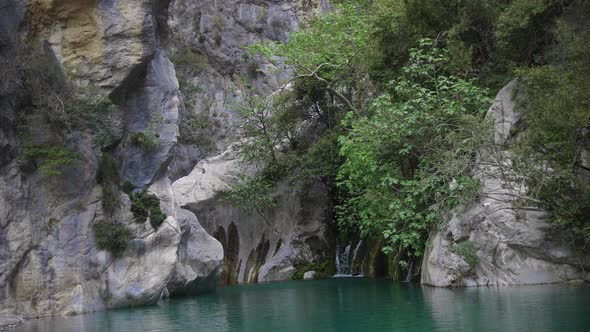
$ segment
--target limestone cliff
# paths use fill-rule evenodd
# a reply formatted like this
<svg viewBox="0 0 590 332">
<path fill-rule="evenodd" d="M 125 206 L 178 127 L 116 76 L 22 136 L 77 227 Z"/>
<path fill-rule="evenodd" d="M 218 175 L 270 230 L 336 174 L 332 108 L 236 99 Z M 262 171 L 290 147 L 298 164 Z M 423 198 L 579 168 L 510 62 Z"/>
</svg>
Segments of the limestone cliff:
<svg viewBox="0 0 590 332">
<path fill-rule="evenodd" d="M 492 286 L 538 284 L 578 281 L 590 281 L 590 257 L 574 245 L 564 228 L 548 222 L 546 213 L 535 209 L 528 209 L 516 206 L 517 201 L 510 193 L 510 184 L 502 180 L 497 167 L 488 166 L 490 159 L 485 152 L 481 152 L 478 168 L 486 170 L 479 173 L 483 183 L 480 198 L 472 205 L 455 214 L 445 226 L 431 235 L 423 260 L 421 282 L 427 285 L 447 287 L 452 286 Z M 509 158 L 510 142 L 516 139 L 519 131 L 515 129 L 522 116 L 515 107 L 514 97 L 517 93 L 517 82 L 513 81 L 499 92 L 487 114 L 487 119 L 493 122 L 495 132 L 493 138 L 501 153 Z"/>
<path fill-rule="evenodd" d="M 139 190 L 144 189 L 156 195 L 166 219 L 157 230 L 148 223 L 134 222 L 130 210 L 131 200 L 122 192 L 117 193 L 119 204 L 113 219 L 129 228 L 132 240 L 120 258 L 96 247 L 93 226 L 107 217 L 103 202 L 105 193 L 96 178 L 101 152 L 89 132 L 75 131 L 67 137 L 69 146 L 74 146 L 79 159 L 75 166 L 65 168 L 60 176 L 49 176 L 40 171 L 37 166 L 18 156 L 23 143 L 15 131 L 19 104 L 16 96 L 9 91 L 0 97 L 2 108 L 0 183 L 0 313 L 32 316 L 79 313 L 117 307 L 156 303 L 162 297 L 176 292 L 209 289 L 215 286 L 223 258 L 223 246 L 201 227 L 194 214 L 180 208 L 175 202 L 167 169 L 174 156 L 178 133 L 178 117 L 181 101 L 174 66 L 167 57 L 164 43 L 168 2 L 164 1 L 47 1 L 17 1 L 2 1 L 3 12 L 13 17 L 2 21 L 2 53 L 16 46 L 26 38 L 41 41 L 58 62 L 68 79 L 78 86 L 92 86 L 95 94 L 109 94 L 119 110 L 114 114 L 113 131 L 120 135 L 112 151 L 119 168 L 117 172 Z M 58 129 L 38 121 L 38 126 L 31 128 L 35 143 L 54 142 L 61 135 Z M 131 142 L 130 135 L 148 129 L 158 133 L 156 147 L 148 152 Z"/>
<path fill-rule="evenodd" d="M 227 282 L 250 282 L 289 279 L 296 265 L 325 257 L 330 250 L 329 201 L 326 189 L 320 181 L 305 182 L 297 191 L 282 184 L 275 191 L 280 206 L 256 216 L 214 200 L 219 191 L 228 188 L 237 166 L 225 152 L 235 140 L 235 104 L 239 102 L 244 79 L 262 93 L 276 89 L 280 78 L 290 73 L 257 59 L 247 59 L 242 46 L 260 39 L 285 40 L 292 30 L 326 5 L 315 0 L 275 1 L 75 0 L 35 0 L 25 1 L 1 0 L 0 9 L 0 55 L 7 55 L 26 40 L 39 41 L 51 58 L 55 59 L 68 81 L 99 96 L 107 95 L 117 108 L 111 119 L 116 140 L 106 148 L 99 146 L 93 133 L 78 129 L 67 135 L 39 117 L 28 119 L 34 144 L 62 143 L 75 148 L 77 164 L 64 167 L 60 176 L 44 175 L 38 165 L 21 157 L 25 142 L 18 131 L 20 106 L 18 89 L 0 89 L 0 313 L 32 316 L 79 313 L 117 307 L 156 303 L 161 297 L 188 292 L 198 292 L 215 287 L 223 270 Z M 145 191 L 156 195 L 166 220 L 158 228 L 134 220 L 131 197 L 120 190 L 116 195 L 117 207 L 114 213 L 104 210 L 105 190 L 96 178 L 105 152 L 114 158 L 120 178 L 137 192 Z M 132 240 L 120 258 L 97 247 L 92 226 L 108 217 L 129 228 Z M 149 149 L 138 144 L 137 133 L 150 133 L 154 141 Z M 196 122 L 206 132 L 198 133 L 183 124 Z M 208 183 L 187 195 L 184 190 L 199 183 Z"/>
<path fill-rule="evenodd" d="M 277 203 L 275 207 L 270 207 L 258 210 L 232 206 L 219 199 L 221 193 L 239 183 L 240 176 L 250 171 L 241 167 L 232 146 L 221 155 L 202 160 L 190 174 L 172 183 L 177 202 L 183 207 L 195 213 L 205 229 L 223 243 L 225 255 L 223 283 L 249 283 L 290 279 L 298 265 L 303 265 L 308 262 L 317 262 L 332 257 L 332 232 L 328 224 L 331 214 L 331 204 L 326 186 L 318 179 L 311 179 L 299 184 L 278 183 L 272 195 Z"/>
</svg>

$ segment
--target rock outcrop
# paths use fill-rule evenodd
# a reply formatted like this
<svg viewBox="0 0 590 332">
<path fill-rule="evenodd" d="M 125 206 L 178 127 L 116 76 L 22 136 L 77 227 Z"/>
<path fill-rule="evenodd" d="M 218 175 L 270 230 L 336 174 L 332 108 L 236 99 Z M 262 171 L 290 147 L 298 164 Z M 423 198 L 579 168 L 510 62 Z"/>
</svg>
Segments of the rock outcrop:
<svg viewBox="0 0 590 332">
<path fill-rule="evenodd" d="M 240 176 L 253 175 L 253 169 L 242 169 L 233 148 L 239 123 L 238 111 L 240 102 L 246 92 L 245 82 L 259 93 L 266 94 L 277 89 L 290 73 L 279 66 L 249 55 L 242 47 L 258 40 L 285 41 L 293 30 L 328 6 L 324 1 L 311 0 L 283 1 L 249 1 L 225 0 L 213 2 L 176 1 L 170 3 L 168 24 L 171 34 L 169 49 L 176 64 L 177 75 L 181 82 L 185 107 L 180 112 L 180 122 L 196 121 L 200 129 L 191 130 L 192 134 L 201 129 L 201 134 L 188 140 L 181 130 L 176 157 L 171 165 L 171 177 L 174 181 L 173 188 L 180 205 L 195 213 L 204 228 L 223 243 L 225 255 L 223 283 L 246 283 L 289 279 L 299 264 L 331 258 L 333 244 L 330 226 L 330 202 L 327 189 L 317 178 L 295 186 L 285 183 L 279 184 L 272 195 L 278 203 L 276 208 L 268 208 L 261 211 L 233 206 L 218 200 L 219 195 L 238 183 Z M 193 60 L 190 66 L 185 65 L 187 57 Z"/>
<path fill-rule="evenodd" d="M 83 130 L 63 134 L 40 117 L 31 119 L 34 144 L 61 143 L 74 147 L 79 159 L 76 165 L 63 167 L 63 174 L 56 177 L 44 175 L 34 162 L 19 158 L 24 144 L 17 131 L 18 97 L 13 89 L 0 88 L 0 315 L 36 316 L 79 313 L 118 307 L 151 304 L 166 296 L 204 291 L 216 286 L 221 274 L 226 282 L 252 282 L 288 279 L 299 264 L 322 259 L 330 254 L 330 203 L 326 187 L 318 180 L 308 180 L 292 188 L 290 184 L 280 184 L 273 194 L 278 202 L 278 207 L 252 213 L 217 201 L 218 195 L 242 175 L 251 172 L 240 167 L 231 151 L 236 125 L 236 106 L 244 92 L 244 79 L 260 93 L 271 91 L 290 73 L 260 59 L 248 58 L 242 46 L 257 40 L 283 40 L 304 21 L 327 6 L 324 2 L 315 0 L 246 2 L 235 0 L 209 2 L 169 0 L 74 0 L 31 0 L 27 2 L 7 0 L 0 11 L 0 56 L 5 54 L 27 38 L 40 41 L 71 83 L 98 95 L 108 95 L 118 109 L 112 116 L 112 131 L 118 137 L 106 150 L 96 144 L 94 134 Z M 131 199 L 120 191 L 115 214 L 104 212 L 105 192 L 96 177 L 102 155 L 107 149 L 116 161 L 121 182 L 156 195 L 166 219 L 156 230 L 148 222 L 136 223 L 130 209 Z M 93 225 L 108 217 L 130 229 L 132 241 L 119 258 L 96 248 Z M 196 119 L 205 123 L 207 142 L 182 137 L 182 125 Z M 149 149 L 140 144 L 151 139 Z M 183 55 L 191 57 L 188 66 Z"/>
<path fill-rule="evenodd" d="M 225 255 L 223 283 L 247 283 L 282 280 L 287 280 L 292 276 L 298 266 L 313 261 L 321 261 L 333 256 L 332 252 L 333 234 L 328 222 L 330 218 L 331 204 L 325 185 L 319 179 L 310 179 L 298 184 L 279 183 L 271 195 L 276 202 L 276 206 L 257 209 L 253 206 L 235 207 L 219 199 L 223 193 L 239 183 L 241 175 L 253 172 L 243 168 L 237 158 L 235 151 L 231 147 L 221 155 L 201 161 L 190 174 L 174 182 L 173 187 L 177 202 L 184 208 L 194 212 L 205 229 L 223 244 Z"/>
<path fill-rule="evenodd" d="M 174 67 L 168 58 L 163 43 L 166 37 L 167 1 L 102 1 L 98 0 L 54 1 L 29 1 L 26 7 L 19 1 L 9 2 L 1 13 L 11 13 L 11 19 L 0 22 L 0 53 L 17 44 L 23 35 L 40 40 L 55 56 L 70 81 L 78 85 L 92 87 L 97 94 L 109 94 L 119 109 L 114 116 L 114 131 L 121 136 L 112 151 L 119 166 L 119 175 L 140 190 L 146 190 L 156 195 L 166 219 L 156 230 L 148 222 L 136 223 L 130 211 L 131 202 L 128 196 L 119 192 L 117 212 L 109 217 L 130 229 L 132 241 L 119 258 L 96 248 L 93 226 L 108 216 L 103 208 L 104 192 L 96 178 L 101 152 L 94 142 L 92 135 L 85 132 L 74 132 L 68 135 L 69 145 L 75 146 L 79 160 L 75 166 L 65 167 L 60 176 L 49 176 L 41 172 L 34 163 L 18 158 L 22 143 L 15 130 L 18 105 L 10 91 L 0 96 L 0 150 L 2 154 L 0 165 L 0 314 L 34 316 L 80 313 L 118 307 L 153 304 L 164 296 L 210 289 L 215 286 L 222 268 L 223 250 L 221 243 L 207 233 L 191 212 L 181 209 L 175 201 L 167 169 L 174 156 L 178 133 L 178 115 L 181 108 L 181 101 Z M 134 132 L 155 132 L 155 148 L 147 151 L 131 141 L 130 137 Z M 33 140 L 53 140 L 61 134 L 41 121 L 36 121 Z"/>
<path fill-rule="evenodd" d="M 539 284 L 573 281 L 590 281 L 590 257 L 581 253 L 576 249 L 566 231 L 558 225 L 547 223 L 547 213 L 535 209 L 517 208 L 515 198 L 510 194 L 509 185 L 499 176 L 493 176 L 498 172 L 497 168 L 485 166 L 486 152 L 480 154 L 480 167 L 487 168 L 481 175 L 482 184 L 480 200 L 458 213 L 440 230 L 433 234 L 424 256 L 422 267 L 422 284 L 445 287 L 452 286 L 491 286 Z M 517 82 L 513 81 L 500 91 L 487 115 L 487 119 L 493 121 L 495 131 L 493 139 L 497 147 L 509 158 L 508 148 L 518 132 L 514 127 L 518 125 L 521 115 L 515 108 L 514 97 L 517 92 Z M 464 250 L 457 250 L 457 246 L 463 245 Z"/>
</svg>

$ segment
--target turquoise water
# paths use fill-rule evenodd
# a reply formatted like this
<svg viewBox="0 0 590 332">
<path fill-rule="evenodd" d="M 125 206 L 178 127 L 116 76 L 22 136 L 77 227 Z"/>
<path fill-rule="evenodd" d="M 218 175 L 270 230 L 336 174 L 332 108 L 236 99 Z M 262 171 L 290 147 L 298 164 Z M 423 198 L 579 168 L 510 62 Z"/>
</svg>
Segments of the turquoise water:
<svg viewBox="0 0 590 332">
<path fill-rule="evenodd" d="M 390 281 L 355 278 L 314 281 L 297 281 L 221 288 L 214 293 L 183 299 L 175 299 L 158 306 L 109 311 L 72 317 L 35 320 L 22 327 L 18 331 L 252 331 L 409 331 L 538 331 L 590 331 L 590 285 L 535 286 L 495 288 L 445 289 L 422 287 L 418 285 L 394 283 Z"/>
</svg>

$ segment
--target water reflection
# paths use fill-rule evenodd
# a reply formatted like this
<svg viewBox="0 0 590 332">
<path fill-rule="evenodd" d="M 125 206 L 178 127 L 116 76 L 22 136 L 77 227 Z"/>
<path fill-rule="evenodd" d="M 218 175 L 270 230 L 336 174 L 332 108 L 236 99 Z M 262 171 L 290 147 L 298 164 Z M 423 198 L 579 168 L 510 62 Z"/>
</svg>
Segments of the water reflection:
<svg viewBox="0 0 590 332">
<path fill-rule="evenodd" d="M 590 293 L 588 285 L 546 285 L 540 286 L 489 288 L 448 289 L 424 287 L 422 293 L 429 307 L 438 331 L 533 331 L 537 332 L 552 331 L 588 331 L 590 324 Z"/>
<path fill-rule="evenodd" d="M 223 288 L 214 293 L 191 298 L 174 300 L 160 306 L 111 311 L 72 317 L 37 320 L 22 327 L 16 331 L 60 332 L 65 331 L 287 331 L 402 331 L 406 332 L 423 331 L 584 331 L 590 324 L 590 287 L 585 285 L 467 289 L 440 289 L 380 280 L 350 278 L 318 281 L 277 283 Z"/>
</svg>

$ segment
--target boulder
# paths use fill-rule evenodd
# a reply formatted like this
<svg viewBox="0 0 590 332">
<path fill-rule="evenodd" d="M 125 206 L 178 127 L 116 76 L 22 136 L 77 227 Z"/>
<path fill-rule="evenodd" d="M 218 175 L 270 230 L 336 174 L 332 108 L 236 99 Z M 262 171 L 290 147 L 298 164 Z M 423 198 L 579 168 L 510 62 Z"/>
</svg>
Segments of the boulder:
<svg viewBox="0 0 590 332">
<path fill-rule="evenodd" d="M 308 271 L 304 273 L 303 278 L 305 280 L 311 280 L 316 279 L 316 271 Z"/>
</svg>

